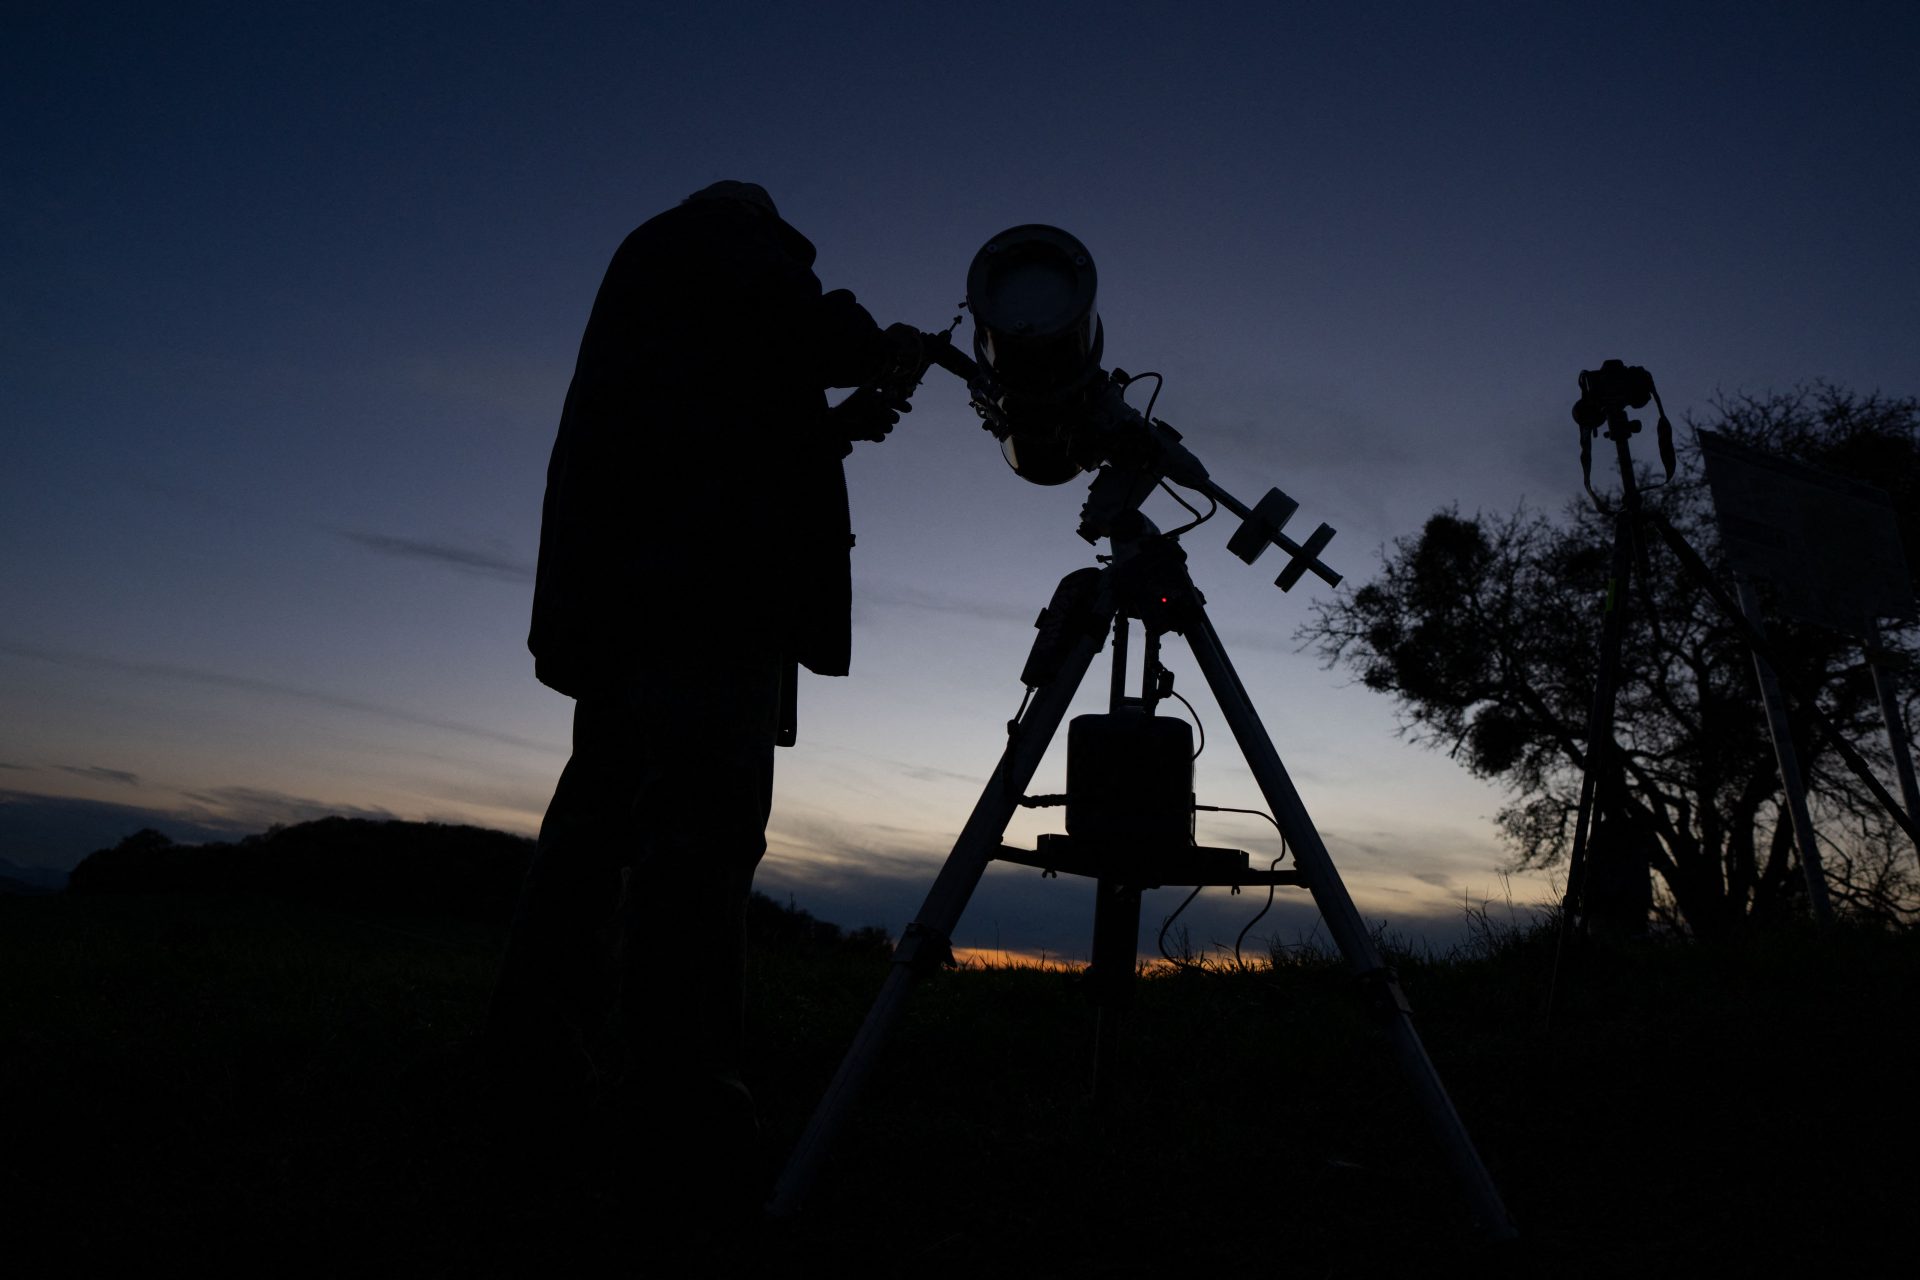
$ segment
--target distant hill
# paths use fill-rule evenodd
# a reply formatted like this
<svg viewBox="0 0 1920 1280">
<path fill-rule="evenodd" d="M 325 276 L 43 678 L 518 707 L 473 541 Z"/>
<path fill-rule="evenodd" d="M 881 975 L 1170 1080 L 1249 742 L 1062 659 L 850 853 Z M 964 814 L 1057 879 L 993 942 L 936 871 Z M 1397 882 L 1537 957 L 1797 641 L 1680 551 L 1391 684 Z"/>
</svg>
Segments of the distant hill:
<svg viewBox="0 0 1920 1280">
<path fill-rule="evenodd" d="M 131 832 L 150 827 L 181 843 L 235 840 L 248 833 L 246 828 L 223 823 L 194 821 L 162 809 L 78 797 L 51 795 L 0 786 L 0 863 L 12 863 L 14 870 L 0 865 L 0 873 L 35 884 L 38 876 L 17 870 L 57 872 L 60 881 L 89 852 L 109 846 Z M 10 775 L 0 771 L 0 782 Z"/>
<path fill-rule="evenodd" d="M 22 866 L 7 859 L 0 857 L 0 893 L 44 893 L 55 892 L 64 887 L 67 880 L 67 873 L 56 868 Z"/>
<path fill-rule="evenodd" d="M 227 842 L 180 844 L 151 827 L 86 856 L 66 878 L 66 888 L 74 894 L 242 893 L 399 915 L 449 917 L 506 927 L 536 845 L 532 839 L 474 826 L 329 817 Z M 779 904 L 757 891 L 748 903 L 747 928 L 756 944 L 885 952 L 891 945 L 885 930 L 874 925 L 848 930 L 814 917 L 795 903 Z M 33 885 L 34 870 L 0 865 L 0 891 L 48 892 L 59 884 Z M 8 877 L 21 879 L 24 887 L 15 891 L 3 882 Z"/>
<path fill-rule="evenodd" d="M 416 915 L 440 915 L 505 923 L 535 847 L 531 839 L 471 826 L 332 817 L 267 831 L 232 843 L 178 844 L 156 830 L 144 829 L 83 859 L 68 878 L 68 890 L 79 895 L 178 892 L 257 893 L 275 897 Z"/>
</svg>

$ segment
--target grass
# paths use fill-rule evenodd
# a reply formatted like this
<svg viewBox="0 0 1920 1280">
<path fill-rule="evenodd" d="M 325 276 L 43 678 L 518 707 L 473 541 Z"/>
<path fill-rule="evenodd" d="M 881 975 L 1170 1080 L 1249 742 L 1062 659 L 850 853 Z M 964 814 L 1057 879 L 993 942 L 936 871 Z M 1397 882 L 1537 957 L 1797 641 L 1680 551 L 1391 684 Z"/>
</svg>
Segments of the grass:
<svg viewBox="0 0 1920 1280">
<path fill-rule="evenodd" d="M 1906 1128 L 1920 1047 L 1912 1022 L 1920 955 L 1911 934 L 1783 931 L 1715 947 L 1654 943 L 1594 950 L 1563 978 L 1561 1013 L 1550 1030 L 1540 1020 L 1552 937 L 1513 926 L 1449 956 L 1395 954 L 1428 1046 L 1525 1233 L 1519 1247 L 1488 1251 L 1465 1232 L 1453 1188 L 1342 966 L 1313 951 L 1283 953 L 1275 964 L 1156 972 L 1140 981 L 1125 1040 L 1128 1089 L 1120 1105 L 1097 1112 L 1087 1095 L 1093 1021 L 1080 974 L 1041 967 L 947 971 L 923 982 L 805 1216 L 793 1223 L 698 1237 L 648 1211 L 648 1150 L 586 1120 L 534 1154 L 512 1140 L 464 1056 L 485 1004 L 498 937 L 477 926 L 206 895 L 83 897 L 0 898 L 0 1051 L 8 1258 L 26 1274 L 124 1268 L 321 1274 L 640 1274 L 663 1249 L 681 1254 L 679 1273 L 792 1270 L 809 1260 L 853 1273 L 1101 1276 L 1286 1270 L 1310 1276 L 1475 1272 L 1522 1275 L 1678 1274 L 1802 1266 L 1850 1274 L 1881 1273 L 1916 1189 Z M 762 1112 L 768 1173 L 796 1137 L 886 972 L 873 953 L 786 937 L 763 944 L 751 961 L 750 1080 Z"/>
</svg>

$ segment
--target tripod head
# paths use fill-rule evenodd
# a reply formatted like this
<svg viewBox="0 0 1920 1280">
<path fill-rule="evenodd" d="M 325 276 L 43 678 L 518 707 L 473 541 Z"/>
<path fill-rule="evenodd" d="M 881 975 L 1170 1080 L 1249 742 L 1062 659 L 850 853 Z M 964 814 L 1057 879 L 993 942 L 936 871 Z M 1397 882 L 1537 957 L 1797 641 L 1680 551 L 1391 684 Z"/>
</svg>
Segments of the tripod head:
<svg viewBox="0 0 1920 1280">
<path fill-rule="evenodd" d="M 1016 474 L 1036 484 L 1057 485 L 1089 471 L 1095 473 L 1077 531 L 1088 543 L 1137 531 L 1138 509 L 1155 489 L 1169 483 L 1194 490 L 1243 518 L 1228 548 L 1250 565 L 1272 544 L 1289 558 L 1274 584 L 1287 591 L 1308 572 L 1335 586 L 1342 578 L 1318 557 L 1336 532 L 1324 522 L 1301 544 L 1281 531 L 1299 505 L 1276 487 L 1251 507 L 1218 485 L 1171 425 L 1129 406 L 1123 393 L 1136 377 L 1100 367 L 1105 335 L 1094 308 L 1097 278 L 1090 254 L 1076 238 L 1055 227 L 1028 223 L 1005 231 L 982 247 L 969 270 L 967 307 L 975 318 L 974 359 L 956 349 L 948 332 L 921 335 L 921 373 L 936 364 L 965 381 L 974 407 Z"/>
</svg>

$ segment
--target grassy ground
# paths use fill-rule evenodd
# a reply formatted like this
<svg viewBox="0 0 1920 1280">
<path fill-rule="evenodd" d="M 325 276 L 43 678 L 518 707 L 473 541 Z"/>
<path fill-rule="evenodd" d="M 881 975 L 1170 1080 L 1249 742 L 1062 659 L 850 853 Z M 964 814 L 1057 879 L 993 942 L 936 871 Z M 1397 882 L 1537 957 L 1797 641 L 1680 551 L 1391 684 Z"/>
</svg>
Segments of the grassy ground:
<svg viewBox="0 0 1920 1280">
<path fill-rule="evenodd" d="M 1169 973 L 1141 983 L 1127 1038 L 1130 1090 L 1121 1105 L 1097 1114 L 1086 1099 L 1093 1019 L 1077 976 L 1036 970 L 947 972 L 923 984 L 806 1216 L 784 1227 L 744 1222 L 716 1235 L 658 1209 L 657 1158 L 633 1126 L 581 1110 L 529 1145 L 472 1073 L 465 1048 L 485 1001 L 498 938 L 478 927 L 209 896 L 0 898 L 0 1199 L 9 1261 L 30 1273 L 119 1269 L 297 1274 L 647 1273 L 664 1253 L 680 1258 L 658 1274 L 789 1271 L 809 1261 L 859 1274 L 1095 1276 L 1283 1271 L 1307 1276 L 1478 1273 L 1537 1275 L 1681 1274 L 1808 1267 L 1830 1274 L 1891 1274 L 1916 1186 L 1910 1121 L 1920 1065 L 1920 948 L 1911 936 L 1777 934 L 1719 947 L 1648 944 L 1589 955 L 1567 983 L 1554 1029 L 1540 1025 L 1550 941 L 1510 936 L 1471 957 L 1400 961 L 1424 1036 L 1524 1232 L 1518 1246 L 1488 1250 L 1466 1233 L 1459 1201 L 1373 1026 L 1338 966 L 1311 959 L 1248 972 Z M 792 940 L 763 947 L 753 961 L 752 1066 L 768 1174 L 794 1139 L 885 974 L 884 960 Z"/>
</svg>

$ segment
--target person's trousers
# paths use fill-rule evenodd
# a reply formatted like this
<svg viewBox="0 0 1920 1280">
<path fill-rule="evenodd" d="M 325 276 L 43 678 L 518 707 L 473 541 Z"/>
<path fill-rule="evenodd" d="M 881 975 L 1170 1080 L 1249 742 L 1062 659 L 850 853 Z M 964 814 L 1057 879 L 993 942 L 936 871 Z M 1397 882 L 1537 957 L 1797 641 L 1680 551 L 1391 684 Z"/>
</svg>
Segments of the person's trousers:
<svg viewBox="0 0 1920 1280">
<path fill-rule="evenodd" d="M 724 660 L 699 654 L 653 663 L 620 690 L 579 700 L 574 717 L 573 751 L 544 819 L 506 949 L 490 1016 L 489 1038 L 499 1050 L 558 1068 L 633 1081 L 735 1075 L 741 1063 L 744 965 L 744 911 L 755 869 L 765 850 L 782 664 L 772 657 Z"/>
</svg>

